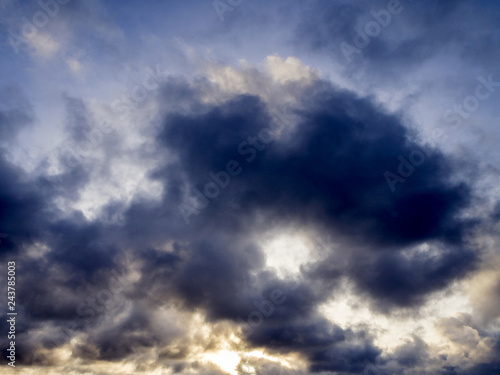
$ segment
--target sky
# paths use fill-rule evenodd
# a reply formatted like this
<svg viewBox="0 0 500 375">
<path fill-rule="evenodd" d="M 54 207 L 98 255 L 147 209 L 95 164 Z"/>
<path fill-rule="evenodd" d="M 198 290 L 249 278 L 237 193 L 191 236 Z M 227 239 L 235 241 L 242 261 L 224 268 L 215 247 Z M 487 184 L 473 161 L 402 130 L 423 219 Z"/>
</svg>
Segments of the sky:
<svg viewBox="0 0 500 375">
<path fill-rule="evenodd" d="M 2 351 L 0 374 L 173 375 L 500 375 L 500 131 L 500 27 L 500 3 L 492 0 L 357 0 L 272 0 L 107 1 L 103 0 L 0 0 L 0 263 L 2 268 L 0 342 Z"/>
</svg>

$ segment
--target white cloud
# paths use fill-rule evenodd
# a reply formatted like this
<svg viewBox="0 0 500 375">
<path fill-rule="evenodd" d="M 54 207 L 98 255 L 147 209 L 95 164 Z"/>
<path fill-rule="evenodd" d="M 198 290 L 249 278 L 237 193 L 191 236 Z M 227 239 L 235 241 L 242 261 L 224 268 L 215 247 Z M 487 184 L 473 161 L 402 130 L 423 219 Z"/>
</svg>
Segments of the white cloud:
<svg viewBox="0 0 500 375">
<path fill-rule="evenodd" d="M 41 57 L 46 58 L 50 58 L 54 56 L 61 48 L 61 44 L 53 38 L 50 34 L 46 33 L 39 33 L 28 39 L 30 45 L 34 48 L 35 54 Z"/>
</svg>

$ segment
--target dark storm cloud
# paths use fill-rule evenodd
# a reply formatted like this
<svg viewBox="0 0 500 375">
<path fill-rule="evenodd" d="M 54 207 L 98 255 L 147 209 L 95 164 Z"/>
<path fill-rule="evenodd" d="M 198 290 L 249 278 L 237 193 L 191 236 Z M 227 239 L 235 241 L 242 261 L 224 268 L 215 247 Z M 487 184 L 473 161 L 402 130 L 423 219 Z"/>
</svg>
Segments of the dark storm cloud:
<svg viewBox="0 0 500 375">
<path fill-rule="evenodd" d="M 3 155 L 0 155 L 0 171 L 2 175 L 0 182 L 0 232 L 6 236 L 0 244 L 4 257 L 5 253 L 15 251 L 16 243 L 26 241 L 32 236 L 40 232 L 42 228 L 43 210 L 45 207 L 45 200 L 33 186 L 23 181 L 23 173 L 12 165 L 5 161 Z"/>
<path fill-rule="evenodd" d="M 419 253 L 410 257 L 396 253 L 380 255 L 373 263 L 368 265 L 354 266 L 353 274 L 361 290 L 366 291 L 377 298 L 379 309 L 386 310 L 393 304 L 400 306 L 410 306 L 420 304 L 428 293 L 441 289 L 454 280 L 461 277 L 473 269 L 477 255 L 469 249 L 451 247 L 447 249 L 438 249 L 439 256 Z"/>
<path fill-rule="evenodd" d="M 208 313 L 208 318 L 213 320 L 228 318 L 235 319 L 245 311 L 244 301 L 238 293 L 243 293 L 244 289 L 253 283 L 250 274 L 252 270 L 261 268 L 263 264 L 263 256 L 259 250 L 251 246 L 242 246 L 238 243 L 236 238 L 225 238 L 225 242 L 214 238 L 199 242 L 193 241 L 187 247 L 174 242 L 172 253 L 150 249 L 143 252 L 141 257 L 143 264 L 141 271 L 143 276 L 140 284 L 137 285 L 137 290 L 151 289 L 151 299 L 161 303 L 163 298 L 170 298 L 180 295 L 187 309 L 203 307 Z"/>
<path fill-rule="evenodd" d="M 29 235 L 36 237 L 42 234 L 34 229 L 48 226 L 54 220 L 63 214 L 56 204 L 61 199 L 73 200 L 78 198 L 80 191 L 89 180 L 87 172 L 80 167 L 65 170 L 60 174 L 48 176 L 42 175 L 35 178 L 30 176 L 20 169 L 12 165 L 9 165 L 10 169 L 7 173 L 10 179 L 5 184 L 7 194 L 7 187 L 10 185 L 9 191 L 11 195 L 9 199 L 11 204 L 18 202 L 18 206 L 12 207 L 13 211 L 9 223 L 15 226 L 29 225 L 35 231 Z M 24 207 L 28 212 L 13 212 L 22 209 L 23 204 L 31 208 Z M 29 217 L 36 217 L 36 221 L 32 223 L 29 222 Z M 28 221 L 24 225 L 21 221 Z M 21 203 L 26 200 L 31 200 L 28 202 Z M 23 215 L 23 220 L 18 215 Z M 33 237 L 29 242 L 33 242 Z M 46 163 L 43 160 L 41 164 Z"/>
<path fill-rule="evenodd" d="M 260 250 L 248 245 L 240 249 L 234 239 L 228 239 L 227 244 L 234 244 L 227 246 L 221 241 L 212 241 L 193 245 L 193 256 L 182 268 L 181 273 L 173 281 L 178 292 L 192 307 L 203 306 L 208 312 L 208 317 L 212 319 L 230 318 L 235 319 L 237 315 L 244 312 L 244 305 L 236 292 L 243 291 L 251 282 L 250 272 L 263 266 L 263 258 Z M 198 283 L 192 283 L 195 278 Z"/>
<path fill-rule="evenodd" d="M 82 238 L 75 237 L 71 240 L 64 240 L 66 230 L 71 231 L 71 224 L 66 226 L 61 221 L 55 222 L 63 215 L 57 205 L 57 198 L 72 199 L 78 198 L 79 191 L 84 188 L 89 179 L 89 173 L 80 166 L 67 166 L 63 156 L 58 150 L 54 150 L 54 156 L 58 158 L 63 170 L 58 174 L 49 176 L 42 174 L 38 176 L 29 175 L 20 168 L 8 162 L 4 154 L 0 155 L 0 167 L 4 177 L 0 183 L 0 197 L 1 207 L 0 232 L 7 235 L 7 239 L 2 246 L 13 250 L 17 240 L 17 251 L 21 251 L 23 242 L 29 243 L 42 238 L 54 244 L 53 234 L 57 232 L 59 236 L 57 241 L 64 242 L 63 247 L 67 247 L 69 243 L 82 242 Z M 25 103 L 22 107 L 17 105 L 0 112 L 1 128 L 12 133 L 11 137 L 21 129 L 20 119 L 27 121 L 31 117 L 29 105 Z M 69 118 L 69 128 L 75 131 L 74 137 L 79 137 L 88 126 L 85 116 L 85 109 L 78 100 L 70 101 L 68 110 Z M 80 229 L 86 225 L 77 212 L 74 218 L 80 221 L 73 230 L 70 236 L 77 234 Z M 45 156 L 40 162 L 38 167 L 42 170 L 47 167 L 48 160 Z M 12 96 L 11 101 L 16 99 L 16 95 Z M 90 237 L 86 241 L 91 241 Z"/>
<path fill-rule="evenodd" d="M 498 362 L 489 363 L 485 363 L 474 366 L 467 374 L 468 375 L 487 375 L 500 373 L 500 362 L 496 361 Z"/>
<path fill-rule="evenodd" d="M 429 356 L 429 346 L 422 340 L 418 337 L 414 336 L 412 341 L 410 341 L 397 348 L 397 349 L 394 355 L 398 364 L 406 368 L 412 368 L 416 366 L 422 366 Z"/>
<path fill-rule="evenodd" d="M 344 330 L 323 318 L 315 316 L 308 319 L 300 319 L 289 321 L 276 321 L 273 326 L 267 326 L 257 331 L 249 339 L 254 345 L 261 346 L 281 352 L 295 351 L 300 352 L 307 357 L 310 362 L 310 368 L 311 372 L 330 371 L 341 371 L 351 373 L 362 373 L 368 363 L 374 363 L 382 352 L 371 343 L 371 339 L 364 334 L 350 330 Z"/>
<path fill-rule="evenodd" d="M 20 131 L 31 123 L 33 115 L 31 105 L 17 87 L 9 87 L 1 89 L 0 96 L 0 140 L 2 147 L 0 151 L 0 172 L 2 176 L 0 180 L 0 231 L 2 238 L 0 245 L 2 253 L 14 251 L 16 242 L 22 242 L 41 229 L 42 211 L 45 207 L 44 196 L 38 192 L 35 186 L 27 182 L 27 175 L 21 170 L 7 161 L 7 147 L 15 141 L 15 137 Z"/>
<path fill-rule="evenodd" d="M 117 268 L 115 262 L 118 249 L 123 243 L 114 233 L 116 228 L 97 222 L 90 222 L 78 211 L 64 213 L 58 206 L 58 198 L 74 200 L 89 180 L 88 173 L 80 166 L 70 168 L 65 165 L 60 154 L 56 152 L 63 169 L 58 175 L 31 175 L 7 161 L 7 151 L 0 152 L 0 171 L 2 175 L 0 182 L 0 232 L 2 236 L 0 244 L 0 258 L 3 262 L 16 261 L 17 273 L 23 276 L 16 279 L 16 292 L 24 297 L 17 307 L 25 319 L 17 325 L 17 340 L 19 347 L 19 362 L 32 361 L 32 353 L 37 345 L 43 343 L 49 347 L 61 345 L 72 337 L 76 328 L 81 329 L 86 323 L 77 308 L 89 295 L 93 295 L 109 282 L 111 268 Z M 15 142 L 14 137 L 32 118 L 30 104 L 16 91 L 12 89 L 0 112 L 0 125 L 5 141 Z M 73 126 L 81 123 L 82 107 L 77 103 L 69 111 Z M 55 327 L 55 334 L 34 338 L 30 331 L 49 326 Z M 47 158 L 40 161 L 40 172 L 44 170 Z M 1 328 L 5 329 L 5 322 L 1 322 Z"/>
<path fill-rule="evenodd" d="M 205 192 L 210 172 L 223 171 L 227 161 L 236 160 L 242 171 L 241 175 L 235 176 L 216 198 L 208 198 L 208 205 L 189 219 L 211 226 L 219 220 L 238 222 L 242 216 L 246 220 L 259 210 L 277 221 L 279 216 L 292 220 L 310 220 L 326 227 L 335 228 L 351 234 L 362 232 L 378 245 L 387 247 L 406 245 L 429 239 L 437 239 L 452 242 L 461 242 L 465 223 L 456 219 L 455 215 L 470 202 L 470 188 L 465 184 L 454 184 L 450 182 L 453 166 L 439 151 L 410 140 L 413 135 L 400 122 L 396 116 L 385 114 L 367 101 L 319 83 L 306 93 L 296 113 L 300 119 L 298 126 L 285 132 L 286 139 L 276 140 L 268 146 L 256 136 L 266 127 L 272 128 L 270 117 L 256 97 L 242 96 L 198 116 L 172 115 L 167 118 L 165 129 L 161 135 L 163 143 L 179 157 L 178 165 L 168 167 L 181 179 L 169 183 L 188 194 L 188 188 L 194 187 L 201 192 Z M 350 111 L 354 106 L 356 113 Z"/>
<path fill-rule="evenodd" d="M 48 245 L 49 250 L 39 258 L 26 255 L 26 247 L 11 245 L 27 272 L 19 287 L 29 298 L 24 300 L 26 332 L 49 323 L 64 331 L 59 340 L 40 339 L 40 344 L 50 347 L 66 342 L 77 332 L 85 330 L 89 337 L 75 355 L 84 358 L 117 360 L 170 340 L 170 335 L 157 335 L 150 314 L 145 310 L 177 301 L 185 310 L 201 309 L 209 321 L 228 320 L 239 324 L 262 305 L 279 289 L 285 298 L 246 339 L 251 345 L 267 347 L 280 353 L 301 352 L 310 362 L 311 371 L 341 371 L 361 374 L 368 365 L 380 361 L 381 350 L 374 345 L 368 328 L 342 329 L 319 315 L 316 307 L 336 294 L 339 278 L 348 277 L 375 302 L 388 308 L 419 305 L 427 294 L 443 288 L 472 269 L 476 256 L 466 246 L 467 226 L 472 224 L 456 216 L 471 203 L 470 185 L 451 181 L 454 164 L 437 150 L 419 143 L 396 115 L 389 114 L 371 102 L 318 80 L 301 95 L 294 109 L 294 122 L 280 125 L 260 98 L 248 95 L 236 96 L 218 105 L 203 104 L 198 98 L 197 85 L 171 79 L 161 92 L 171 111 L 164 116 L 156 150 L 164 163 L 148 177 L 163 184 L 165 193 L 159 203 L 138 196 L 123 214 L 123 223 L 110 224 L 106 217 L 126 206 L 113 201 L 96 220 L 88 220 L 78 211 L 62 214 L 52 202 L 58 194 L 73 200 L 76 196 L 68 192 L 85 186 L 89 173 L 86 166 L 66 167 L 58 180 L 45 177 L 24 180 L 20 171 L 3 161 L 1 165 L 9 179 L 1 181 L 2 231 Z M 263 271 L 265 256 L 257 241 L 263 229 L 294 225 L 327 235 L 342 233 L 343 264 L 315 264 L 315 271 L 303 268 L 301 283 L 278 279 L 272 270 Z M 111 273 L 128 255 L 137 265 L 141 278 L 122 294 L 133 306 L 120 323 L 93 330 L 117 311 L 111 309 L 82 316 L 79 306 L 110 283 Z M 233 159 L 241 170 L 214 198 L 207 198 L 207 207 L 200 207 L 200 196 L 192 200 L 193 188 L 203 193 L 212 173 L 224 171 Z M 83 102 L 68 98 L 68 125 L 73 124 L 75 143 L 90 124 Z M 400 366 L 416 364 L 423 349 L 417 345 L 400 349 Z M 432 240 L 437 255 L 421 254 L 405 257 L 400 251 Z M 188 226 L 178 208 L 186 202 L 196 207 Z M 405 181 L 390 185 L 384 175 L 389 171 Z M 366 259 L 366 268 L 358 267 L 358 258 Z M 415 164 L 415 152 L 419 151 L 420 161 Z M 198 84 L 206 90 L 206 81 Z M 275 131 L 273 140 L 268 129 Z"/>
<path fill-rule="evenodd" d="M 362 372 L 367 363 L 374 363 L 380 353 L 364 332 L 347 333 L 314 315 L 316 306 L 329 297 L 338 276 L 348 276 L 378 303 L 386 307 L 418 305 L 428 293 L 441 289 L 473 268 L 476 256 L 464 243 L 469 223 L 456 217 L 469 204 L 471 195 L 467 184 L 450 182 L 454 165 L 437 150 L 416 142 L 397 116 L 386 113 L 369 101 L 338 90 L 323 82 L 317 82 L 303 96 L 295 109 L 297 126 L 282 129 L 281 137 L 267 143 L 257 139 L 263 128 L 278 128 L 268 110 L 259 98 L 246 95 L 236 97 L 216 107 L 198 103 L 194 94 L 193 112 L 174 112 L 166 115 L 159 140 L 173 156 L 152 177 L 165 183 L 166 191 L 160 208 L 137 200 L 127 214 L 127 223 L 137 241 L 160 237 L 159 230 L 179 242 L 173 244 L 169 254 L 151 249 L 144 252 L 141 286 L 159 285 L 150 289 L 166 297 L 174 295 L 183 300 L 188 308 L 202 307 L 211 319 L 245 319 L 255 300 L 267 298 L 274 288 L 287 289 L 287 302 L 277 308 L 247 339 L 254 345 L 265 345 L 281 351 L 299 351 L 309 357 L 313 371 L 332 370 Z M 371 248 L 365 246 L 366 258 L 371 259 L 368 270 L 357 268 L 354 256 L 346 266 L 312 275 L 304 271 L 305 281 L 293 290 L 270 274 L 256 272 L 262 267 L 261 250 L 252 245 L 253 238 L 266 227 L 292 224 L 301 224 L 324 232 L 341 233 L 350 238 L 344 245 L 345 251 L 361 237 Z M 236 160 L 242 171 L 205 206 L 200 208 L 201 198 L 189 199 L 194 187 L 202 192 L 211 172 L 222 171 L 230 160 Z M 416 149 L 425 157 L 393 192 L 383 174 L 388 171 L 397 172 L 402 157 L 408 160 Z M 406 258 L 399 252 L 426 241 L 434 241 L 438 256 L 422 253 Z M 184 221 L 178 206 L 185 202 L 197 207 L 188 226 Z M 416 363 L 407 347 L 401 354 L 401 362 Z"/>
<path fill-rule="evenodd" d="M 32 237 L 38 237 L 50 221 L 61 213 L 56 206 L 56 198 L 76 199 L 80 191 L 89 180 L 87 172 L 78 166 L 68 167 L 63 155 L 58 150 L 54 150 L 54 157 L 59 158 L 63 169 L 58 175 L 47 176 L 42 174 L 38 177 L 29 175 L 21 169 L 9 163 L 6 159 L 6 155 L 2 153 L 0 160 L 0 166 L 4 177 L 1 182 L 0 194 L 1 208 L 1 231 L 9 236 L 5 243 L 15 240 L 17 236 L 22 235 L 18 240 L 22 243 Z M 30 104 L 16 88 L 10 88 L 3 91 L 4 98 L 2 107 L 0 111 L 0 127 L 2 134 L 2 140 L 6 146 L 14 143 L 16 134 L 30 123 L 33 115 Z M 72 137 L 77 138 L 85 136 L 84 131 L 89 128 L 85 108 L 80 100 L 67 98 L 68 102 L 68 129 L 73 132 Z M 47 157 L 43 157 L 38 166 L 42 170 L 47 167 Z"/>
<path fill-rule="evenodd" d="M 88 223 L 78 214 L 64 219 L 58 218 L 61 213 L 53 206 L 53 196 L 49 188 L 44 189 L 42 184 L 36 182 L 20 184 L 12 174 L 3 173 L 10 179 L 5 180 L 16 193 L 2 189 L 2 196 L 9 204 L 2 203 L 1 209 L 2 221 L 1 230 L 8 235 L 0 245 L 2 249 L 1 258 L 5 261 L 16 261 L 18 277 L 16 281 L 16 292 L 23 297 L 17 308 L 23 317 L 23 321 L 17 325 L 17 341 L 20 348 L 19 362 L 29 361 L 35 347 L 39 344 L 50 347 L 61 345 L 68 341 L 74 334 L 76 329 L 82 329 L 88 322 L 78 308 L 89 296 L 93 296 L 109 284 L 109 271 L 116 268 L 115 258 L 119 241 L 109 242 L 114 236 L 100 224 Z M 48 324 L 51 328 L 51 334 L 34 337 L 31 330 L 42 328 Z"/>
<path fill-rule="evenodd" d="M 80 355 L 90 357 L 92 353 L 87 352 L 89 348 L 94 348 L 93 352 L 96 358 L 104 360 L 115 360 L 124 358 L 135 352 L 137 348 L 144 348 L 151 347 L 162 341 L 161 339 L 151 326 L 151 318 L 148 312 L 150 310 L 143 306 L 138 305 L 133 307 L 126 317 L 118 324 L 103 330 L 91 338 L 89 345 L 87 345 L 87 351 L 84 346 Z"/>
<path fill-rule="evenodd" d="M 43 177 L 37 179 L 29 175 L 19 168 L 6 160 L 7 152 L 3 149 L 0 154 L 0 172 L 3 176 L 0 180 L 0 232 L 2 236 L 0 244 L 0 258 L 3 262 L 24 260 L 26 249 L 47 236 L 47 223 L 56 216 L 57 212 L 53 203 L 56 194 L 55 183 L 51 179 Z M 22 348 L 19 352 L 18 361 L 24 361 L 29 358 L 29 354 L 33 346 L 33 342 L 27 334 L 30 328 L 36 327 L 36 319 L 66 319 L 74 317 L 74 313 L 65 298 L 55 298 L 53 291 L 58 288 L 57 283 L 52 283 L 56 278 L 52 270 L 43 262 L 33 262 L 27 259 L 26 262 L 18 263 L 17 272 L 26 272 L 23 278 L 18 278 L 16 287 L 17 291 L 27 297 L 22 304 L 18 304 L 18 309 L 24 313 L 26 318 L 17 325 L 17 340 Z M 2 143 L 8 144 L 15 142 L 14 136 L 29 122 L 32 116 L 29 103 L 15 89 L 3 90 L 4 99 L 2 108 L 0 112 L 0 127 L 2 135 Z M 65 180 L 71 187 L 72 176 L 65 176 Z M 0 326 L 2 330 L 6 330 L 6 322 L 2 321 Z M 6 338 L 2 338 L 2 348 L 8 348 L 3 342 Z M 2 302 L 6 305 L 6 298 L 2 298 Z"/>
</svg>

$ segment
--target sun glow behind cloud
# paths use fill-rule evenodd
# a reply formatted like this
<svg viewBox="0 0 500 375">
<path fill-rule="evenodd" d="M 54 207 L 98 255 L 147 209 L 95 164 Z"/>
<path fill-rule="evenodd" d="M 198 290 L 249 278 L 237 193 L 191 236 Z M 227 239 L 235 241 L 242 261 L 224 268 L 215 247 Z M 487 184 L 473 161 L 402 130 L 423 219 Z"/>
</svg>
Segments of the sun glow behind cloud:
<svg viewBox="0 0 500 375">
<path fill-rule="evenodd" d="M 263 236 L 262 247 L 266 256 L 266 267 L 275 270 L 277 274 L 280 278 L 293 277 L 299 275 L 301 266 L 309 262 L 311 258 L 312 250 L 308 245 L 307 240 L 301 235 L 294 234 L 294 231 L 282 231 L 278 234 L 271 234 Z"/>
<path fill-rule="evenodd" d="M 238 375 L 236 368 L 239 363 L 241 359 L 238 353 L 226 350 L 222 350 L 214 353 L 207 353 L 203 354 L 202 358 L 206 361 L 213 363 L 218 366 L 222 370 L 232 375 Z"/>
</svg>

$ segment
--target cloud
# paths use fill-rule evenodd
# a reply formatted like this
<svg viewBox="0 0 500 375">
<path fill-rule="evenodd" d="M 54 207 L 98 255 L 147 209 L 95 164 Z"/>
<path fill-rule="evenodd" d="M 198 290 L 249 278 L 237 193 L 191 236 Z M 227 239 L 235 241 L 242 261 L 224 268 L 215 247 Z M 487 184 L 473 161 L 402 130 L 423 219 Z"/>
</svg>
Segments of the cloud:
<svg viewBox="0 0 500 375">
<path fill-rule="evenodd" d="M 159 259 L 160 273 L 147 266 L 143 285 L 155 284 L 151 278 L 155 274 L 161 279 L 165 296 L 173 292 L 191 308 L 202 307 L 212 319 L 236 319 L 249 313 L 253 308 L 234 292 L 252 285 L 263 294 L 281 284 L 271 274 L 258 282 L 250 275 L 262 268 L 262 261 L 248 261 L 264 251 L 245 247 L 269 222 L 276 226 L 304 222 L 317 230 L 344 234 L 344 252 L 354 245 L 360 233 L 371 243 L 371 249 L 363 247 L 353 251 L 353 259 L 337 272 L 353 280 L 383 309 L 421 304 L 426 295 L 446 287 L 473 269 L 477 255 L 466 243 L 468 221 L 463 221 L 456 215 L 469 205 L 471 192 L 466 183 L 451 183 L 453 163 L 436 150 L 412 140 L 411 133 L 396 116 L 386 113 L 369 101 L 339 90 L 324 82 L 316 81 L 301 97 L 294 111 L 298 125 L 271 143 L 251 143 L 248 137 L 274 125 L 271 112 L 257 96 L 239 95 L 217 106 L 200 103 L 194 92 L 191 96 L 193 113 L 173 111 L 165 115 L 158 142 L 173 155 L 164 167 L 153 173 L 155 179 L 163 180 L 166 188 L 162 208 L 134 205 L 128 215 L 134 227 L 143 219 L 147 221 L 151 235 L 156 235 L 156 226 L 176 227 L 184 223 L 178 207 L 188 201 L 194 187 L 201 193 L 210 180 L 209 173 L 223 170 L 228 161 L 236 159 L 243 170 L 215 197 L 206 197 L 207 207 L 200 208 L 201 202 L 191 201 L 197 212 L 181 239 L 190 245 L 174 244 L 169 254 L 153 253 L 147 258 Z M 316 304 L 327 299 L 330 293 L 316 291 L 310 294 L 289 294 L 287 307 L 281 308 L 249 339 L 257 345 L 273 341 L 271 332 L 289 332 L 293 337 L 311 324 L 314 328 L 321 320 L 297 325 L 296 319 L 311 319 Z M 426 161 L 393 193 L 384 178 L 384 171 L 397 168 L 400 155 L 410 155 L 413 150 L 422 150 Z M 311 352 L 312 366 L 319 368 L 342 368 L 328 352 L 334 348 L 335 336 L 325 335 L 325 353 Z M 372 363 L 379 353 L 368 341 L 360 347 L 346 346 L 354 351 L 361 350 Z M 277 339 L 275 347 L 285 351 L 296 350 L 309 354 L 309 343 L 293 347 Z M 418 252 L 407 249 L 433 241 L 432 250 Z M 356 262 L 360 254 L 370 261 L 368 271 Z M 255 291 L 243 293 L 249 300 L 259 294 Z M 161 209 L 163 213 L 156 222 L 146 217 L 156 217 Z M 190 281 L 197 277 L 201 283 L 195 287 Z M 302 293 L 313 276 L 307 275 Z M 222 240 L 213 241 L 215 233 L 220 233 Z M 238 147 L 251 152 L 238 153 Z M 188 97 L 173 98 L 185 102 Z"/>
<path fill-rule="evenodd" d="M 270 57 L 265 68 L 212 69 L 207 77 L 166 79 L 150 100 L 159 107 L 153 122 L 141 124 L 146 141 L 156 143 L 146 151 L 136 152 L 143 144 L 103 140 L 100 145 L 110 170 L 125 150 L 134 156 L 132 164 L 155 160 L 145 181 L 161 185 L 161 196 L 154 197 L 137 194 L 128 200 L 117 198 L 105 203 L 94 217 L 85 216 L 75 203 L 103 168 L 92 158 L 75 166 L 64 165 L 64 155 L 58 154 L 62 166 L 56 175 L 29 175 L 0 158 L 0 168 L 8 178 L 0 184 L 0 232 L 8 234 L 1 258 L 17 257 L 24 277 L 17 287 L 26 297 L 22 304 L 25 318 L 20 343 L 31 349 L 53 353 L 70 350 L 72 358 L 118 364 L 136 357 L 153 355 L 181 371 L 195 351 L 223 350 L 229 336 L 243 340 L 231 350 L 263 348 L 274 356 L 296 355 L 306 360 L 310 372 L 364 373 L 374 365 L 384 371 L 396 366 L 414 371 L 420 364 L 435 366 L 431 346 L 416 336 L 389 354 L 376 344 L 376 333 L 368 324 L 341 327 L 320 312 L 320 305 L 342 296 L 341 282 L 351 283 L 372 309 L 388 316 L 402 308 L 418 310 L 434 293 L 446 290 L 477 269 L 482 253 L 473 239 L 489 219 L 470 211 L 475 198 L 473 180 L 455 179 L 456 162 L 424 142 L 406 124 L 402 115 L 390 112 L 371 98 L 363 98 L 323 80 L 295 58 Z M 319 248 L 299 269 L 294 279 L 267 266 L 265 232 L 273 229 L 277 235 L 296 226 L 308 237 L 334 238 L 338 246 Z M 455 347 L 450 366 L 469 368 L 479 363 L 491 363 L 496 339 L 473 328 L 462 328 L 445 319 L 438 327 Z M 85 100 L 65 95 L 67 145 L 78 145 L 87 141 L 96 121 Z M 202 316 L 203 348 L 196 347 L 197 337 L 189 337 L 189 330 L 196 326 L 194 314 Z M 476 354 L 469 363 L 459 356 L 472 347 Z M 54 202 L 59 196 L 70 203 L 64 208 Z M 123 284 L 118 293 L 111 291 L 119 278 Z M 272 97 L 283 90 L 289 93 L 286 99 Z M 290 103 L 287 113 L 274 104 Z M 7 120 L 6 134 L 16 134 Z M 159 322 L 163 319 L 170 321 L 178 330 Z M 110 220 L 117 213 L 121 220 Z"/>
<path fill-rule="evenodd" d="M 355 4 L 348 4 L 341 2 L 333 2 L 326 7 L 318 2 L 313 2 L 308 11 L 308 15 L 299 24 L 296 32 L 299 43 L 312 50 L 330 53 L 331 57 L 347 66 L 351 63 L 367 62 L 369 70 L 377 74 L 389 75 L 394 68 L 398 71 L 411 69 L 429 59 L 436 57 L 442 53 L 444 49 L 452 53 L 457 53 L 459 43 L 465 43 L 468 47 L 476 37 L 462 33 L 459 25 L 470 23 L 470 19 L 463 17 L 468 12 L 483 12 L 480 8 L 461 1 L 446 4 L 427 1 L 416 3 L 403 0 L 399 1 L 381 1 L 374 3 L 363 2 Z M 342 42 L 349 44 L 355 52 L 348 50 L 346 59 L 345 53 L 341 46 Z M 492 22 L 487 15 L 486 22 Z M 373 22 L 379 26 L 373 28 Z M 372 30 L 366 25 L 372 25 Z"/>
<path fill-rule="evenodd" d="M 20 88 L 16 86 L 10 86 L 4 87 L 0 90 L 0 138 L 3 143 L 10 141 L 18 134 L 20 130 L 33 123 L 33 109 L 31 103 L 29 102 Z"/>
</svg>

